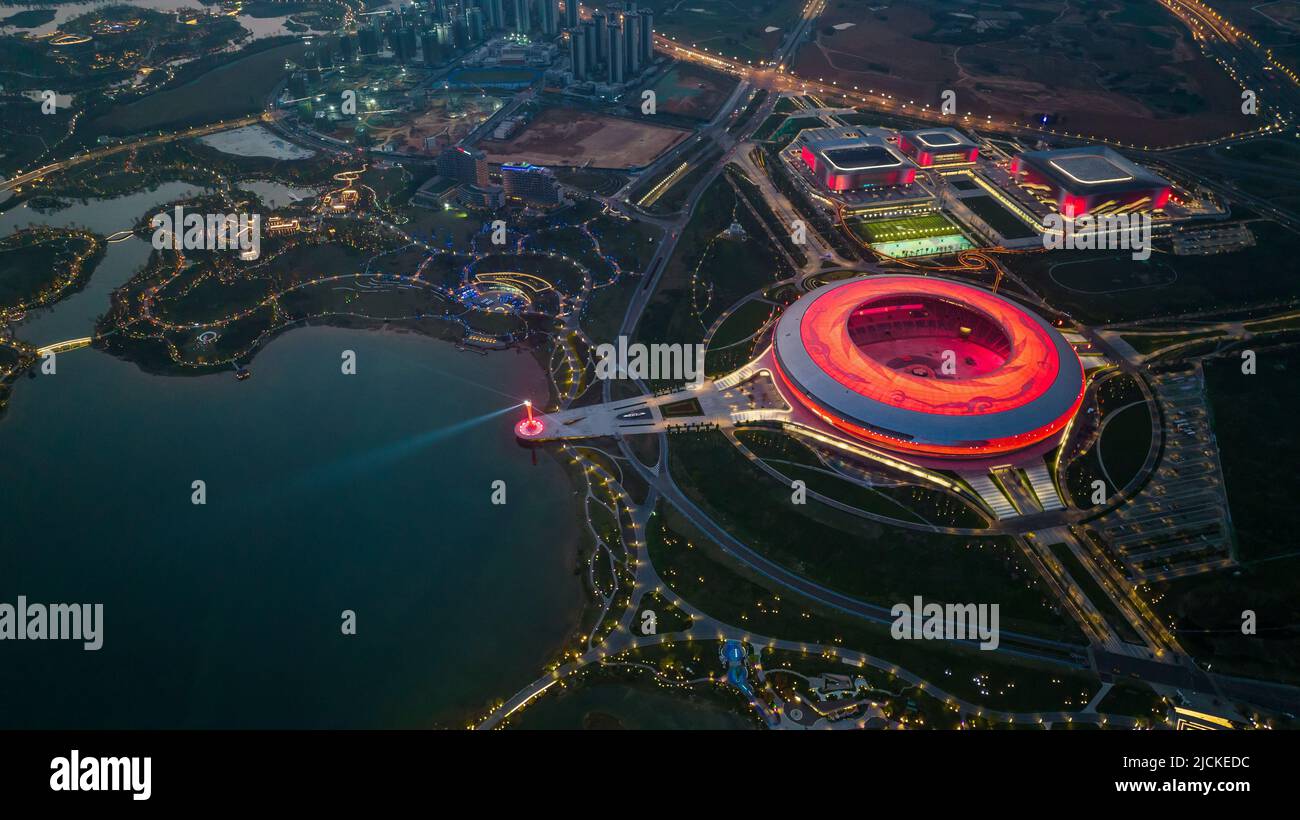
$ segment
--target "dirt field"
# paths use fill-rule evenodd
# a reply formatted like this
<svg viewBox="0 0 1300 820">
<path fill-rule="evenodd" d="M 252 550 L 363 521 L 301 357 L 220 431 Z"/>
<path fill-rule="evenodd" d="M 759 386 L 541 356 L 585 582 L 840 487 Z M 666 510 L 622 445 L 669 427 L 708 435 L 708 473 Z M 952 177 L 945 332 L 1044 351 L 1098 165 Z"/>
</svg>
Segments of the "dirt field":
<svg viewBox="0 0 1300 820">
<path fill-rule="evenodd" d="M 705 121 L 711 119 L 735 88 L 738 82 L 736 78 L 689 63 L 679 63 L 659 77 L 649 88 L 655 91 L 658 111 Z M 638 90 L 631 99 L 638 104 L 641 96 Z"/>
<path fill-rule="evenodd" d="M 1056 114 L 1058 130 L 1149 144 L 1166 144 L 1242 130 L 1257 124 L 1240 112 L 1240 90 L 1217 65 L 1201 57 L 1185 28 L 1157 4 L 1135 5 L 1113 0 L 1097 0 L 1084 6 L 1064 0 L 1008 0 L 995 12 L 979 10 L 964 17 L 952 15 L 952 6 L 933 0 L 896 0 L 880 11 L 869 12 L 880 0 L 841 0 L 818 21 L 816 40 L 800 48 L 795 67 L 799 74 L 882 91 L 903 99 L 937 104 L 944 89 L 956 90 L 959 111 L 1024 121 L 1044 113 Z"/>
<path fill-rule="evenodd" d="M 627 119 L 610 117 L 576 108 L 555 107 L 544 110 L 522 131 L 507 141 L 483 140 L 476 146 L 485 152 L 489 161 L 495 163 L 526 161 L 541 165 L 566 166 L 582 166 L 589 163 L 592 167 L 622 169 L 641 167 L 690 135 L 687 130 L 647 124 Z"/>
</svg>

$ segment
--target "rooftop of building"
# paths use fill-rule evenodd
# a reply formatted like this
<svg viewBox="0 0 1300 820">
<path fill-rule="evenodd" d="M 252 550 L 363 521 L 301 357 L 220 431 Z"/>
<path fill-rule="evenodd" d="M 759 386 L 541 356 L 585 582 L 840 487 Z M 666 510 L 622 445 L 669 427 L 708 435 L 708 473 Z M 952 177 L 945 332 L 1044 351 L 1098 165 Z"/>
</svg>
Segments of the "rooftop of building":
<svg viewBox="0 0 1300 820">
<path fill-rule="evenodd" d="M 854 127 L 805 129 L 799 132 L 797 141 L 823 157 L 837 170 L 848 172 L 906 167 L 913 164 L 890 141 L 891 132 L 883 128 Z"/>
<path fill-rule="evenodd" d="M 933 150 L 937 150 L 978 147 L 972 141 L 960 132 L 950 128 L 928 128 L 900 132 L 902 136 L 921 147 Z"/>
<path fill-rule="evenodd" d="M 856 171 L 898 167 L 904 163 L 886 148 L 879 146 L 862 146 L 824 150 L 820 153 L 839 171 Z"/>
<path fill-rule="evenodd" d="M 1085 194 L 1100 193 L 1137 187 L 1164 187 L 1170 184 L 1167 180 L 1129 160 L 1117 152 L 1105 146 L 1090 146 L 1085 147 L 1026 152 L 1019 155 L 1019 159 L 1058 182 L 1062 187 L 1075 193 Z"/>
</svg>

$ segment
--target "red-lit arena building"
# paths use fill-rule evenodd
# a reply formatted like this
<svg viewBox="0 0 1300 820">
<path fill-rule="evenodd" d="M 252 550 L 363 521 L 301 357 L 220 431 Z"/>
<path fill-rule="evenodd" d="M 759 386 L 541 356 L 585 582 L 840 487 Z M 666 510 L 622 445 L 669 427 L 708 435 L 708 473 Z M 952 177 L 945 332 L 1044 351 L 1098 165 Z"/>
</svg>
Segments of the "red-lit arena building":
<svg viewBox="0 0 1300 820">
<path fill-rule="evenodd" d="M 1061 432 L 1082 405 L 1085 384 L 1083 368 L 1072 347 L 1049 323 L 1012 301 L 979 288 L 940 278 L 906 275 L 879 275 L 833 284 L 807 294 L 784 311 L 774 335 L 772 361 L 780 387 L 820 419 L 852 437 L 902 454 L 944 459 L 983 459 L 1006 456 L 1042 443 Z"/>
<path fill-rule="evenodd" d="M 972 164 L 978 160 L 978 146 L 958 131 L 950 128 L 931 128 L 899 132 L 898 145 L 901 151 L 921 167 L 947 167 Z"/>
<path fill-rule="evenodd" d="M 916 165 L 904 155 L 881 134 L 863 127 L 805 129 L 800 132 L 797 139 L 802 160 L 817 181 L 829 191 L 842 192 L 907 185 L 915 181 Z"/>
<path fill-rule="evenodd" d="M 1157 211 L 1165 207 L 1171 195 L 1171 183 L 1104 146 L 1023 152 L 1012 160 L 1010 170 L 1017 183 L 1043 201 L 1053 203 L 1059 213 L 1066 217 Z"/>
</svg>

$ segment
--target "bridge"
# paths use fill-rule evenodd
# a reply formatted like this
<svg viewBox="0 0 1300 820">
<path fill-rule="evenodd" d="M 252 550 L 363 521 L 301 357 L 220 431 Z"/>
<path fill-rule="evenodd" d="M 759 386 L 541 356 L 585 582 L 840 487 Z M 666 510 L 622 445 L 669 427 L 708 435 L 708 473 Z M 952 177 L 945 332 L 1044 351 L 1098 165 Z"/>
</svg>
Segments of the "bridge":
<svg viewBox="0 0 1300 820">
<path fill-rule="evenodd" d="M 50 345 L 41 347 L 37 349 L 37 354 L 42 357 L 52 354 L 60 353 L 90 346 L 94 342 L 94 337 L 83 337 L 79 338 L 66 340 Z"/>
</svg>

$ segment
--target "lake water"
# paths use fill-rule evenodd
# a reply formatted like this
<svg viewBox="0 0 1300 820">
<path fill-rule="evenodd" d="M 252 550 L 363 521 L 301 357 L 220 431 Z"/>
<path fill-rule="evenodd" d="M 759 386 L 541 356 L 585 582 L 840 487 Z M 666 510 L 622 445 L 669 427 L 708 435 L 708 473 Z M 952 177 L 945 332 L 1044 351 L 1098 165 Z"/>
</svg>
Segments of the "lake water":
<svg viewBox="0 0 1300 820">
<path fill-rule="evenodd" d="M 0 602 L 99 603 L 104 605 L 104 647 L 93 653 L 70 641 L 3 641 L 0 653 L 0 727 L 417 727 L 460 723 L 534 678 L 576 624 L 583 596 L 574 565 L 579 510 L 572 486 L 557 463 L 517 447 L 511 430 L 522 398 L 546 396 L 545 376 L 532 357 L 511 352 L 480 356 L 413 334 L 314 327 L 295 329 L 271 342 L 251 363 L 254 378 L 239 383 L 229 374 L 161 378 L 91 348 L 59 354 L 57 373 L 18 380 L 0 434 Z M 149 244 L 134 239 L 111 245 L 86 289 L 18 326 L 19 337 L 41 343 L 88 334 L 110 294 L 148 259 Z M 29 221 L 116 230 L 177 192 L 166 186 L 155 193 L 43 215 L 32 212 L 0 216 L 0 233 Z M 506 481 L 507 506 L 491 506 L 492 483 Z M 357 635 L 340 634 L 342 611 L 356 612 Z M 344 349 L 357 353 L 357 375 L 340 373 Z M 194 480 L 206 481 L 207 504 L 190 503 Z"/>
<path fill-rule="evenodd" d="M 52 307 L 34 310 L 18 326 L 18 336 L 26 341 L 40 345 L 91 335 L 98 317 L 109 309 L 112 292 L 132 278 L 146 263 L 152 250 L 148 241 L 134 237 L 107 244 L 104 255 L 86 286 Z M 43 213 L 21 204 L 0 215 L 0 237 L 32 224 L 61 227 L 80 226 L 106 237 L 128 228 L 168 203 L 201 193 L 203 188 L 180 182 L 166 182 L 151 190 L 108 199 L 97 199 L 72 203 L 68 208 Z M 296 200 L 316 195 L 316 190 L 265 180 L 240 181 L 241 187 L 258 194 L 269 208 L 281 208 Z"/>
<path fill-rule="evenodd" d="M 39 346 L 91 335 L 98 317 L 109 309 L 112 291 L 129 281 L 147 262 L 152 249 L 149 242 L 133 237 L 126 240 L 107 244 L 104 256 L 83 288 L 50 307 L 34 310 L 17 326 L 17 337 Z M 66 208 L 50 212 L 39 212 L 21 204 L 0 215 L 0 237 L 32 224 L 62 227 L 77 226 L 107 236 L 130 228 L 144 216 L 164 204 L 202 192 L 203 188 L 179 182 L 167 182 L 151 190 L 109 199 L 75 202 Z"/>
<path fill-rule="evenodd" d="M 0 726 L 281 726 L 414 727 L 455 720 L 529 682 L 575 624 L 581 593 L 574 567 L 577 504 L 561 468 L 547 457 L 534 464 L 510 433 L 518 409 L 484 418 L 546 388 L 533 359 L 513 352 L 482 357 L 415 335 L 305 327 L 274 340 L 252 363 L 253 379 L 238 383 L 230 373 L 195 378 L 151 376 L 94 349 L 61 354 L 56 375 L 20 380 L 0 429 L 0 520 L 5 521 L 0 556 L 0 601 L 104 603 L 104 648 L 90 653 L 71 641 L 0 643 Z M 492 481 L 506 481 L 507 506 L 490 505 Z M 358 635 L 341 635 L 341 611 L 357 613 Z M 357 375 L 340 374 L 343 349 L 357 352 Z M 193 480 L 206 481 L 207 504 L 191 504 Z"/>
</svg>

